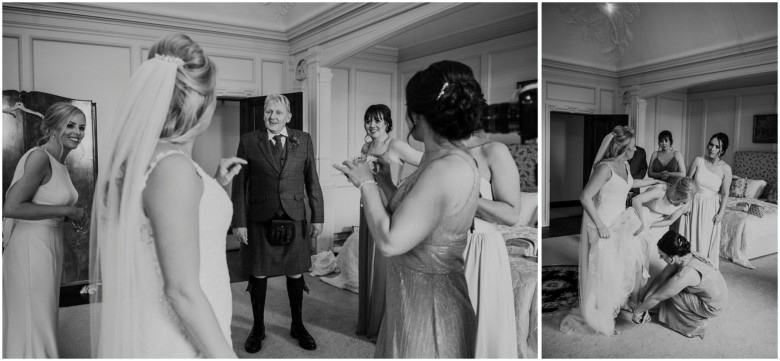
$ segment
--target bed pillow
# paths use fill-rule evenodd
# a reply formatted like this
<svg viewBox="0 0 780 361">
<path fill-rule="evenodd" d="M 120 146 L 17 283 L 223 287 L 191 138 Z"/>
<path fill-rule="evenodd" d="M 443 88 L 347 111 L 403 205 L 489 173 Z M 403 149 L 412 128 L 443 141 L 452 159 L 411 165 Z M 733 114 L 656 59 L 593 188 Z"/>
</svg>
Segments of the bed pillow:
<svg viewBox="0 0 780 361">
<path fill-rule="evenodd" d="M 759 180 L 747 179 L 746 187 L 745 192 L 745 198 L 749 198 L 756 199 L 760 197 L 763 193 L 764 189 L 768 183 L 763 180 Z"/>
<path fill-rule="evenodd" d="M 731 197 L 744 198 L 747 185 L 747 179 L 734 176 L 732 180 L 729 192 L 729 196 Z"/>
</svg>

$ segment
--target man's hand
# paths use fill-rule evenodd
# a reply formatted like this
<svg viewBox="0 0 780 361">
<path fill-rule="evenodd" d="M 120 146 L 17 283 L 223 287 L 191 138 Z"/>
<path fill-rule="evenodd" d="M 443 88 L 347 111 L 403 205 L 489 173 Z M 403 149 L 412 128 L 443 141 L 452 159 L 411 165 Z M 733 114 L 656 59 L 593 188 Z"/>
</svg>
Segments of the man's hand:
<svg viewBox="0 0 780 361">
<path fill-rule="evenodd" d="M 314 223 L 310 225 L 309 236 L 309 238 L 317 238 L 321 233 L 323 228 L 323 224 L 321 223 Z"/>
<path fill-rule="evenodd" d="M 248 245 L 247 227 L 239 227 L 237 228 L 233 228 L 233 233 L 239 240 L 239 241 L 245 245 Z"/>
</svg>

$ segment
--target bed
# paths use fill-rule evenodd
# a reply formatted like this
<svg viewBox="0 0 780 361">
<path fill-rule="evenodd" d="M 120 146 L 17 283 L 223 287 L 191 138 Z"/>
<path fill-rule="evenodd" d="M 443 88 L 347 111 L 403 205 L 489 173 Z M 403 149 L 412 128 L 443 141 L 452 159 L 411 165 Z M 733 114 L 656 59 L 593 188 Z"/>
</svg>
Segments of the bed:
<svg viewBox="0 0 780 361">
<path fill-rule="evenodd" d="M 734 163 L 732 167 L 732 172 L 734 176 L 751 180 L 763 180 L 768 183 L 756 198 L 742 196 L 733 185 L 728 200 L 727 209 L 722 222 L 721 233 L 720 256 L 744 267 L 753 268 L 749 260 L 777 252 L 778 235 L 777 230 L 778 221 L 777 206 L 777 152 L 740 151 L 735 153 Z M 760 208 L 763 215 L 759 216 L 747 212 L 751 206 Z"/>
</svg>

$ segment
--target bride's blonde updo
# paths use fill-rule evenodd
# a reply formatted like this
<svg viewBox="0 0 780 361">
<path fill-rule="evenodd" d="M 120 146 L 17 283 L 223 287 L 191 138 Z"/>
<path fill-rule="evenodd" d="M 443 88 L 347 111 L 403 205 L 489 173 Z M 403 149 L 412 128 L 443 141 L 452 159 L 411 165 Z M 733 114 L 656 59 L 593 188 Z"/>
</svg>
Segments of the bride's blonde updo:
<svg viewBox="0 0 780 361">
<path fill-rule="evenodd" d="M 603 159 L 613 159 L 623 154 L 630 145 L 631 141 L 634 137 L 634 131 L 631 127 L 618 125 L 613 129 L 612 133 L 613 137 L 608 146 Z"/>
<path fill-rule="evenodd" d="M 216 78 L 216 66 L 204 53 L 200 46 L 186 35 L 180 34 L 172 34 L 161 39 L 151 46 L 148 58 L 152 59 L 158 55 L 168 58 L 179 58 L 182 62 L 178 67 L 173 94 L 167 118 L 159 138 L 175 142 L 185 142 L 192 139 L 206 129 L 210 123 L 216 102 L 215 84 Z"/>
</svg>

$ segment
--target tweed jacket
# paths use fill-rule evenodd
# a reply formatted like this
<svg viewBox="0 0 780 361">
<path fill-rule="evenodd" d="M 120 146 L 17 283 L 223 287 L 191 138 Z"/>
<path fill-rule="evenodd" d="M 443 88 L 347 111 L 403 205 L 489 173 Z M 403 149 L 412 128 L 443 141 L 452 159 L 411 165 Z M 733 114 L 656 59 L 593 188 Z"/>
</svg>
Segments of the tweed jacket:
<svg viewBox="0 0 780 361">
<path fill-rule="evenodd" d="M 316 168 L 313 145 L 309 133 L 287 128 L 289 137 L 285 142 L 285 151 L 280 168 L 274 159 L 267 131 L 263 129 L 247 133 L 241 136 L 236 156 L 246 160 L 248 164 L 234 177 L 232 185 L 232 199 L 234 211 L 232 227 L 246 227 L 248 221 L 266 221 L 273 217 L 276 211 L 281 207 L 290 218 L 297 221 L 304 220 L 305 216 L 304 200 L 307 196 L 311 212 L 311 223 L 324 223 L 323 197 Z"/>
</svg>

